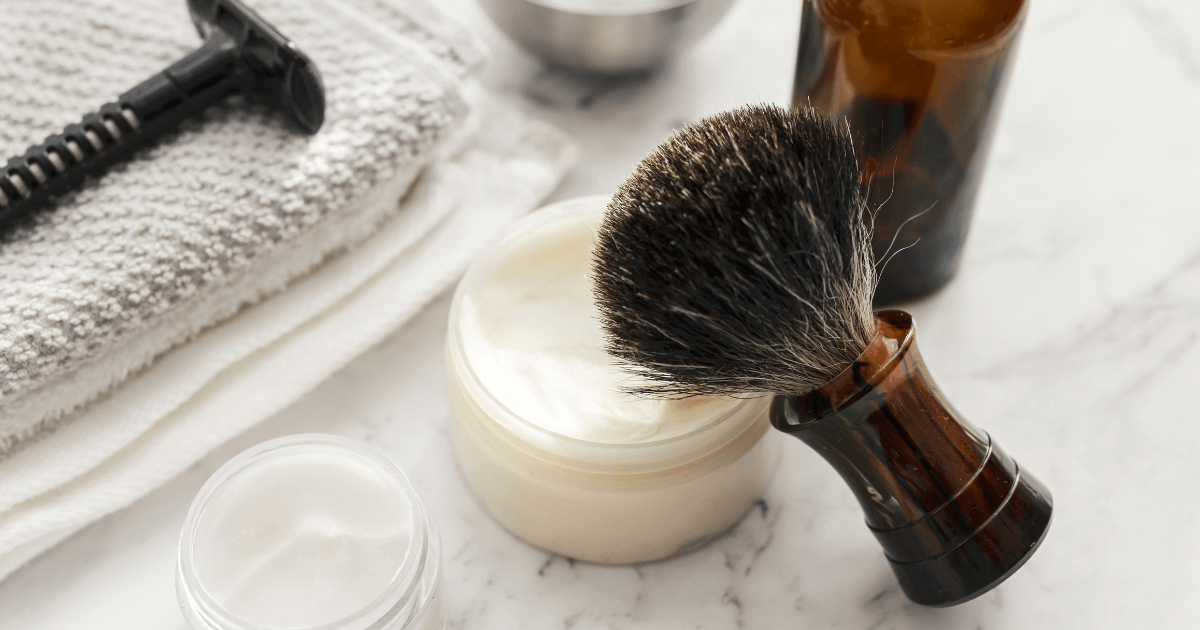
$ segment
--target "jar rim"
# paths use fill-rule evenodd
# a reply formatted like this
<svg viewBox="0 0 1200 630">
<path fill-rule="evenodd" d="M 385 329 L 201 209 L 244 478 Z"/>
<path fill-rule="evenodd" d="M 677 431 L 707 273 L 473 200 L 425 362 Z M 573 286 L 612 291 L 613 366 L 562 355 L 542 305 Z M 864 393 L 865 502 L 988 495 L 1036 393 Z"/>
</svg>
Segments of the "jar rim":
<svg viewBox="0 0 1200 630">
<path fill-rule="evenodd" d="M 509 227 L 499 239 L 474 259 L 456 288 L 450 310 L 447 337 L 447 365 L 467 387 L 465 393 L 478 404 L 481 394 L 489 406 L 514 424 L 544 440 L 578 448 L 602 452 L 604 458 L 611 458 L 613 452 L 645 453 L 693 442 L 704 453 L 697 453 L 696 458 L 710 451 L 703 446 L 720 447 L 725 436 L 735 437 L 752 424 L 748 420 L 745 427 L 733 427 L 730 420 L 746 414 L 747 410 L 761 403 L 764 396 L 749 396 L 739 399 L 735 405 L 706 423 L 674 435 L 640 442 L 623 443 L 594 441 L 555 432 L 529 420 L 506 405 L 489 390 L 472 366 L 467 356 L 462 337 L 463 301 L 500 255 L 504 253 L 514 240 L 537 228 L 595 212 L 597 206 L 604 207 L 610 195 L 591 195 L 564 200 L 550 204 L 532 212 Z M 501 425 L 489 412 L 489 419 Z M 523 443 L 530 444 L 531 440 L 521 439 Z"/>
<path fill-rule="evenodd" d="M 429 562 L 438 555 L 430 550 L 437 539 L 423 502 L 401 469 L 383 454 L 359 441 L 335 435 L 310 433 L 285 436 L 260 443 L 240 453 L 221 466 L 204 484 L 189 508 L 178 546 L 177 575 L 181 606 L 189 606 L 191 613 L 212 630 L 279 630 L 275 627 L 248 620 L 228 610 L 207 590 L 195 567 L 194 540 L 203 515 L 218 491 L 243 474 L 268 460 L 300 452 L 324 452 L 353 457 L 371 464 L 393 482 L 410 507 L 410 540 L 391 580 L 381 594 L 358 610 L 342 618 L 318 625 L 306 626 L 299 630 L 338 630 L 370 627 L 387 617 L 397 619 L 409 609 L 414 617 L 427 607 L 431 592 L 421 601 L 413 601 L 426 573 L 432 571 L 434 580 L 439 568 Z"/>
<path fill-rule="evenodd" d="M 568 0 L 526 0 L 530 3 L 550 10 L 557 11 L 570 16 L 591 17 L 606 17 L 632 19 L 652 17 L 659 13 L 677 9 L 683 6 L 695 3 L 698 0 L 645 0 L 623 9 L 617 9 L 597 4 L 576 4 Z"/>
</svg>

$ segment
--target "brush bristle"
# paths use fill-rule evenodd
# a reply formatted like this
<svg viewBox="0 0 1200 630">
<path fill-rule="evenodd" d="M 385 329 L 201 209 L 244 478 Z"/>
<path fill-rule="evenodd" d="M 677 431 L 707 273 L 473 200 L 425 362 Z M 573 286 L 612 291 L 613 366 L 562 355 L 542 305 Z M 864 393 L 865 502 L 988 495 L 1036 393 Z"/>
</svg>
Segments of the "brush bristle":
<svg viewBox="0 0 1200 630">
<path fill-rule="evenodd" d="M 645 158 L 613 197 L 599 231 L 593 264 L 594 291 L 606 340 L 606 351 L 635 376 L 624 389 L 636 395 L 675 397 L 706 395 L 804 394 L 826 382 L 853 362 L 872 340 L 876 328 L 871 306 L 875 277 L 859 169 L 848 130 L 812 110 L 761 105 L 724 113 L 681 129 Z"/>
</svg>

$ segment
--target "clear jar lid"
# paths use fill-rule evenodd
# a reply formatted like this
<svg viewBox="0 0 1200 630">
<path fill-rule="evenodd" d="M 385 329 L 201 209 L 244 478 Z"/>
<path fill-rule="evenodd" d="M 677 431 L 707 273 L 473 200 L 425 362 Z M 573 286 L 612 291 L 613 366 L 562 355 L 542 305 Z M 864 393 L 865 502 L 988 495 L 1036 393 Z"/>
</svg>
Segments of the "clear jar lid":
<svg viewBox="0 0 1200 630">
<path fill-rule="evenodd" d="M 383 455 L 359 442 L 331 435 L 304 434 L 264 442 L 231 459 L 209 479 L 192 503 L 179 543 L 177 587 L 182 613 L 196 630 L 260 630 L 268 628 L 308 628 L 326 630 L 441 628 L 441 610 L 431 610 L 439 577 L 440 551 L 436 534 L 422 502 L 401 470 Z"/>
</svg>

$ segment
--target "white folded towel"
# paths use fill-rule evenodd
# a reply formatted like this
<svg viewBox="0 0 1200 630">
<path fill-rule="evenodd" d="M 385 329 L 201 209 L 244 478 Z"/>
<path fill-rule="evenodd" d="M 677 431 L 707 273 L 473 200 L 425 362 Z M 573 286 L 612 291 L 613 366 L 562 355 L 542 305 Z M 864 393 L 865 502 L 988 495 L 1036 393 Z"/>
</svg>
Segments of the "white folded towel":
<svg viewBox="0 0 1200 630">
<path fill-rule="evenodd" d="M 0 463 L 0 578 L 97 518 L 128 505 L 199 459 L 217 445 L 279 410 L 393 330 L 452 282 L 470 260 L 505 224 L 536 205 L 557 183 L 574 157 L 574 145 L 555 130 L 490 101 L 466 76 L 481 57 L 466 35 L 431 6 L 408 0 L 298 0 L 285 12 L 283 0 L 252 3 L 312 56 L 324 74 L 331 107 L 325 128 L 312 139 L 294 135 L 271 116 L 237 103 L 225 104 L 199 124 L 70 199 L 0 244 L 0 339 L 0 359 L 19 379 L 0 372 L 0 422 L 15 447 Z M 317 9 L 339 11 L 328 28 L 355 27 L 358 40 L 376 39 L 382 54 L 420 57 L 409 69 L 365 85 L 339 80 L 324 56 L 337 51 L 302 40 L 303 20 Z M 93 318 L 90 329 L 39 338 L 56 340 L 50 361 L 11 351 L 5 340 L 30 339 L 57 319 L 35 309 L 40 326 L 26 326 L 15 297 L 44 296 L 45 303 L 93 308 L 102 303 L 62 299 L 97 283 L 122 290 L 93 293 L 114 298 L 123 315 Z M 288 177 L 255 170 L 262 181 L 281 188 L 257 187 L 233 170 L 214 180 L 204 178 L 215 162 L 188 164 L 187 157 L 225 150 L 243 134 L 291 157 L 267 162 L 286 165 Z M 141 270 L 179 268 L 179 251 L 209 263 L 192 283 L 173 283 L 165 290 Z M 389 118 L 378 105 L 417 92 L 430 105 L 427 128 L 407 117 Z M 144 207 L 118 203 L 151 181 L 176 191 Z M 97 0 L 43 0 L 51 15 L 77 15 L 105 4 Z M 342 120 L 353 112 L 337 107 L 348 93 L 377 118 L 365 130 Z M 0 123 L 29 118 L 30 111 L 0 95 Z M 139 264 L 117 262 L 98 271 L 86 254 L 130 254 Z M 114 211 L 120 220 L 136 220 L 134 236 L 104 230 Z M 15 154 L 37 138 L 0 136 L 0 146 Z M 206 230 L 215 215 L 231 221 L 266 210 L 258 220 Z M 274 235 L 239 250 L 234 246 L 243 231 Z M 41 264 L 50 270 L 15 281 L 4 274 Z M 110 327 L 81 353 L 77 339 L 102 326 Z M 198 250 L 182 246 L 211 233 L 221 235 Z M 354 148 L 374 147 L 369 163 L 354 161 Z M 90 222 L 91 230 L 76 231 L 77 250 L 57 230 L 77 230 Z M 167 19 L 147 19 L 146 33 L 160 33 Z M 421 175 L 397 209 L 396 201 L 419 171 Z M 176 222 L 174 230 L 160 227 L 160 212 Z M 75 268 L 54 261 L 48 250 L 67 257 Z M 119 249 L 106 248 L 104 239 L 125 239 Z M 160 5 L 160 0 L 132 0 L 125 5 Z M 180 187 L 172 181 L 209 182 Z M 133 282 L 138 294 L 120 293 Z M 11 50 L 0 44 L 0 59 Z"/>
<path fill-rule="evenodd" d="M 0 455 L 12 449 L 205 327 L 278 290 L 334 252 L 362 240 L 397 209 L 393 203 L 468 111 L 462 95 L 463 77 L 482 59 L 469 36 L 417 0 L 390 5 L 379 0 L 251 0 L 251 5 L 308 53 L 323 74 L 327 105 L 325 126 L 313 137 L 292 130 L 285 115 L 236 99 L 210 109 L 201 120 L 59 202 L 58 207 L 0 238 Z M 201 43 L 182 0 L 41 0 L 6 4 L 0 62 L 0 155 L 15 155 L 177 60 Z"/>
</svg>

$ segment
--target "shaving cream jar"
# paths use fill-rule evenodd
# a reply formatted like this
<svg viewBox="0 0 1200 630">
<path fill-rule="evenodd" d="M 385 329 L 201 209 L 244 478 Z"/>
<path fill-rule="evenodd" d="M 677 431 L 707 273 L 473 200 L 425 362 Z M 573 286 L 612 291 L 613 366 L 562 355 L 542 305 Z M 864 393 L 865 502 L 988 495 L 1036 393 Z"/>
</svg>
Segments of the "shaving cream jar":
<svg viewBox="0 0 1200 630">
<path fill-rule="evenodd" d="M 546 550 L 583 561 L 623 564 L 663 559 L 699 547 L 735 525 L 760 498 L 778 461 L 779 443 L 768 431 L 768 398 L 691 398 L 671 401 L 637 398 L 618 391 L 627 378 L 602 350 L 602 336 L 589 281 L 592 244 L 608 198 L 600 196 L 570 200 L 549 206 L 523 219 L 494 247 L 475 261 L 458 287 L 452 303 L 446 349 L 447 380 L 453 416 L 452 439 L 461 474 L 488 513 L 512 533 Z"/>
<path fill-rule="evenodd" d="M 383 455 L 356 441 L 334 436 L 313 434 L 289 436 L 260 444 L 231 459 L 208 480 L 193 502 L 185 522 L 178 553 L 177 592 L 184 617 L 196 630 L 260 630 L 271 628 L 338 630 L 442 630 L 444 623 L 439 597 L 440 543 L 424 505 L 402 472 Z"/>
</svg>

